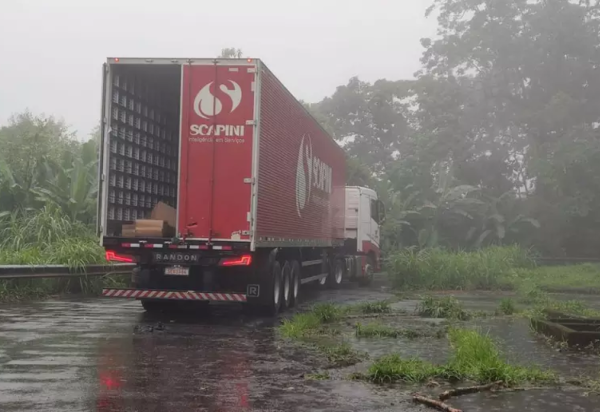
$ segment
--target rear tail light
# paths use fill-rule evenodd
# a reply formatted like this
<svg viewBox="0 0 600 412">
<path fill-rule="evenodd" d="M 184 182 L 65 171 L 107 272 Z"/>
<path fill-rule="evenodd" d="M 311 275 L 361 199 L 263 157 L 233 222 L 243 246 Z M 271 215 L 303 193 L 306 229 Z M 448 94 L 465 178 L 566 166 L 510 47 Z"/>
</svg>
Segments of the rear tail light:
<svg viewBox="0 0 600 412">
<path fill-rule="evenodd" d="M 115 251 L 106 251 L 106 260 L 109 261 L 125 263 L 135 263 L 135 259 L 131 256 L 117 254 Z"/>
<path fill-rule="evenodd" d="M 238 256 L 225 258 L 221 259 L 220 264 L 220 266 L 248 266 L 251 264 L 252 260 L 252 256 L 250 255 L 241 255 L 243 256 Z"/>
</svg>

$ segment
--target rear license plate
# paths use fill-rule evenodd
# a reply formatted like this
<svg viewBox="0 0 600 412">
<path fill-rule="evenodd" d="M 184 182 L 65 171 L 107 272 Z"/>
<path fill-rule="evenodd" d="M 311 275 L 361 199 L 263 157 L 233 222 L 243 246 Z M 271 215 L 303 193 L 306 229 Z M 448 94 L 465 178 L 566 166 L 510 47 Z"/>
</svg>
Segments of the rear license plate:
<svg viewBox="0 0 600 412">
<path fill-rule="evenodd" d="M 169 267 L 165 268 L 165 275 L 180 276 L 188 276 L 189 274 L 189 268 L 185 267 Z"/>
</svg>

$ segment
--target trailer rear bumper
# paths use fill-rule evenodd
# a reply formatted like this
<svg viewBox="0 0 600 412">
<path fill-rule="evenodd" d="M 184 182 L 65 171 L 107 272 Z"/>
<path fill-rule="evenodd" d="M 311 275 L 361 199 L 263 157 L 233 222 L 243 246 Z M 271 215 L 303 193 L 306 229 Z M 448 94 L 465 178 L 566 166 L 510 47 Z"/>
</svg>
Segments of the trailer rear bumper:
<svg viewBox="0 0 600 412">
<path fill-rule="evenodd" d="M 203 301 L 234 302 L 247 302 L 247 297 L 245 294 L 233 293 L 200 292 L 194 291 L 155 290 L 147 289 L 127 289 L 106 288 L 102 290 L 102 297 L 117 298 L 154 299 L 184 301 Z"/>
</svg>

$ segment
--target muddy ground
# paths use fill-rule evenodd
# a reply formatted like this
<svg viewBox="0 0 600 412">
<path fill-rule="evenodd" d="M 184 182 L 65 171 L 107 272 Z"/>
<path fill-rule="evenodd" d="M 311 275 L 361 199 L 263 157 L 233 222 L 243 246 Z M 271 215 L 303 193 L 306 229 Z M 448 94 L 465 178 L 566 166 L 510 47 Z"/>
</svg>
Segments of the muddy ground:
<svg viewBox="0 0 600 412">
<path fill-rule="evenodd" d="M 193 313 L 150 316 L 144 313 L 138 302 L 100 299 L 63 299 L 32 303 L 0 306 L 0 411 L 370 411 L 424 411 L 429 409 L 413 405 L 408 399 L 415 388 L 394 386 L 385 387 L 347 380 L 349 373 L 366 370 L 368 361 L 349 367 L 328 371 L 332 379 L 322 381 L 305 379 L 305 375 L 322 371 L 326 363 L 322 356 L 309 349 L 280 339 L 274 328 L 278 321 L 247 315 L 237 306 L 215 306 L 207 316 Z M 483 318 L 474 322 L 500 339 L 513 361 L 521 363 L 533 362 L 553 369 L 566 377 L 599 373 L 599 356 L 559 352 L 531 333 L 526 320 L 511 318 Z M 600 397 L 586 395 L 582 389 L 564 387 L 500 394 L 476 394 L 453 399 L 452 404 L 467 411 L 600 411 Z M 392 351 L 442 362 L 449 352 L 446 339 L 356 339 L 349 335 L 347 339 L 355 348 L 368 352 L 372 358 Z M 302 309 L 316 302 L 355 303 L 392 297 L 381 282 L 367 289 L 350 286 L 334 291 L 310 291 Z M 494 311 L 501 297 L 497 294 L 458 294 L 468 309 Z M 394 304 L 394 308 L 412 311 L 418 300 L 404 299 Z M 407 316 L 396 321 L 404 324 L 433 321 Z M 598 307 L 600 302 L 595 296 L 576 297 Z"/>
</svg>

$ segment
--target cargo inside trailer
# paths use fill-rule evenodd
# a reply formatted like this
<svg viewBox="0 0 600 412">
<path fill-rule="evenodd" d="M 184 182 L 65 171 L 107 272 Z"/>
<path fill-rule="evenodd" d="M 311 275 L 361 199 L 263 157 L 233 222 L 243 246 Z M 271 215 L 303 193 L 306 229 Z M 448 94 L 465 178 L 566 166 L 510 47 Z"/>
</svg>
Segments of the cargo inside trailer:
<svg viewBox="0 0 600 412">
<path fill-rule="evenodd" d="M 123 64 L 112 64 L 106 87 L 106 96 L 110 103 L 104 107 L 109 111 L 105 114 L 110 126 L 110 135 L 105 137 L 108 141 L 107 161 L 106 193 L 100 193 L 106 203 L 103 210 L 105 214 L 104 236 L 122 236 L 123 224 L 131 223 L 137 219 L 148 219 L 152 210 L 158 202 L 163 202 L 177 209 L 179 137 L 180 131 L 181 65 Z"/>
</svg>

